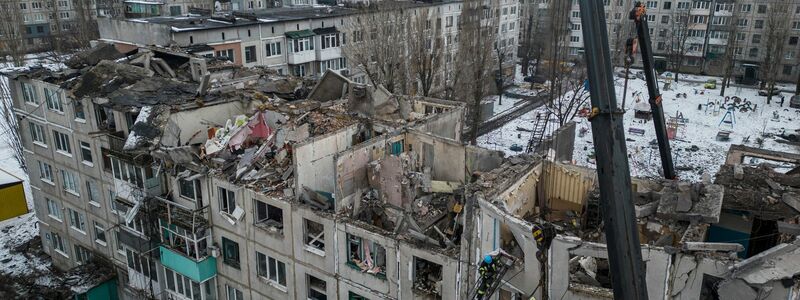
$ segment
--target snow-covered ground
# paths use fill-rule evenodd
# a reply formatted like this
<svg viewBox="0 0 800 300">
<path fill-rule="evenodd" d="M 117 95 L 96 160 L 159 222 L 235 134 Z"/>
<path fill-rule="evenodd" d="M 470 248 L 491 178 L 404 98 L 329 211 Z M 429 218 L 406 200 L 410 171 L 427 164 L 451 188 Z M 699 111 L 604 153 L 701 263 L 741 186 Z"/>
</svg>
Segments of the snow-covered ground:
<svg viewBox="0 0 800 300">
<path fill-rule="evenodd" d="M 700 180 L 703 174 L 714 175 L 723 163 L 730 145 L 738 143 L 761 148 L 756 142 L 764 134 L 777 135 L 784 131 L 788 134 L 797 134 L 796 130 L 800 129 L 800 110 L 787 108 L 791 94 L 783 93 L 786 98 L 783 108 L 779 106 L 779 96 L 770 105 L 766 105 L 766 97 L 758 96 L 757 89 L 732 87 L 725 92 L 727 96 L 737 96 L 758 106 L 755 111 L 734 111 L 735 122 L 731 124 L 720 123 L 727 110 L 706 109 L 706 102 L 724 102 L 724 97 L 719 96 L 719 89 L 705 90 L 701 83 L 679 82 L 672 84 L 672 90 L 662 91 L 664 109 L 667 119 L 682 114 L 688 123 L 678 128 L 676 139 L 671 140 L 673 158 L 680 179 L 694 181 Z M 646 82 L 639 79 L 629 79 L 624 125 L 632 176 L 645 177 L 659 177 L 661 168 L 660 158 L 657 146 L 650 146 L 655 139 L 653 122 L 634 119 L 634 92 L 642 92 L 641 101 L 647 101 Z M 477 143 L 484 148 L 504 151 L 508 156 L 522 153 L 509 149 L 516 144 L 524 150 L 531 136 L 537 115 L 545 112 L 545 107 L 540 107 L 479 138 Z M 578 165 L 594 167 L 594 148 L 592 141 L 591 125 L 586 118 L 576 117 L 577 122 L 574 161 Z M 763 148 L 772 150 L 799 153 L 800 147 L 777 142 L 775 137 L 764 137 Z M 622 101 L 623 81 L 620 77 L 615 79 L 618 104 Z M 722 79 L 708 76 L 687 75 L 681 77 L 696 80 L 716 79 L 719 84 Z M 730 131 L 730 141 L 717 141 L 716 136 L 721 131 Z M 644 129 L 644 135 L 635 135 L 628 132 L 629 128 Z M 554 120 L 547 127 L 548 134 L 558 128 Z M 677 98 L 676 94 L 684 94 L 688 98 Z"/>
<path fill-rule="evenodd" d="M 758 107 L 755 111 L 742 112 L 734 111 L 735 122 L 731 124 L 721 123 L 726 113 L 726 109 L 715 110 L 704 105 L 710 101 L 724 103 L 724 97 L 719 96 L 719 89 L 705 90 L 701 84 L 680 82 L 667 91 L 662 90 L 663 104 L 666 117 L 675 117 L 679 114 L 688 119 L 686 125 L 679 127 L 676 138 L 671 141 L 673 157 L 680 178 L 684 180 L 698 181 L 704 173 L 715 174 L 724 162 L 729 147 L 733 144 L 742 144 L 757 147 L 756 140 L 764 134 L 796 133 L 795 130 L 800 129 L 800 110 L 788 108 L 789 95 L 784 94 L 786 100 L 782 108 L 774 98 L 770 105 L 766 105 L 766 97 L 758 96 L 756 89 L 732 87 L 725 92 L 727 96 L 736 96 L 749 101 Z M 642 101 L 646 101 L 647 95 L 645 80 L 631 79 L 628 86 L 627 108 L 624 120 L 631 171 L 633 176 L 651 177 L 660 177 L 661 164 L 657 146 L 651 148 L 650 143 L 656 138 L 653 123 L 635 119 L 631 94 L 635 92 L 642 92 Z M 591 125 L 585 118 L 577 118 L 578 124 L 574 156 L 575 164 L 594 167 Z M 764 149 L 798 153 L 798 146 L 777 143 L 775 138 L 764 138 Z M 731 132 L 729 141 L 717 141 L 716 136 L 722 130 Z M 617 100 L 621 103 L 623 81 L 617 77 Z M 630 134 L 629 128 L 643 129 L 645 133 L 641 136 Z M 688 98 L 676 98 L 678 93 L 687 94 Z M 696 151 L 690 150 L 693 146 L 697 146 Z M 581 136 L 582 129 L 587 131 Z"/>
</svg>

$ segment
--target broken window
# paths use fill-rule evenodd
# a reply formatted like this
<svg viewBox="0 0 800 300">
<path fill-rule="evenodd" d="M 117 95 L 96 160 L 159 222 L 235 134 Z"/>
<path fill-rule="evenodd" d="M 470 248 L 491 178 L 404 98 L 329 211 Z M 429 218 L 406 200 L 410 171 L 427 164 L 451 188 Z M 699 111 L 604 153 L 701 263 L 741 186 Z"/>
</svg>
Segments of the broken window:
<svg viewBox="0 0 800 300">
<path fill-rule="evenodd" d="M 326 282 L 323 280 L 313 276 L 307 274 L 308 298 L 310 300 L 327 300 L 326 289 Z"/>
<path fill-rule="evenodd" d="M 376 276 L 382 279 L 386 279 L 385 267 L 386 261 L 386 252 L 384 247 L 374 242 L 351 234 L 347 234 L 347 254 L 348 256 L 346 264 L 351 267 Z"/>
<path fill-rule="evenodd" d="M 324 236 L 324 226 L 321 224 L 304 218 L 305 244 L 312 248 L 320 250 L 324 253 L 325 249 Z"/>
<path fill-rule="evenodd" d="M 232 241 L 226 238 L 222 237 L 223 260 L 225 264 L 229 265 L 235 268 L 239 269 L 240 267 L 239 247 L 238 243 Z"/>
<path fill-rule="evenodd" d="M 369 300 L 369 299 L 365 297 L 351 291 L 349 291 L 348 294 L 348 300 Z"/>
<path fill-rule="evenodd" d="M 112 132 L 116 131 L 115 123 L 111 109 L 103 106 L 95 105 L 95 115 L 98 128 L 106 130 Z"/>
<path fill-rule="evenodd" d="M 127 247 L 125 248 L 127 263 L 129 269 L 141 274 L 153 281 L 158 281 L 155 266 L 155 262 L 150 258 L 135 251 Z"/>
<path fill-rule="evenodd" d="M 256 203 L 256 223 L 261 224 L 279 229 L 283 229 L 283 213 L 282 209 L 272 205 L 263 202 L 255 199 Z"/>
<path fill-rule="evenodd" d="M 81 100 L 77 100 L 73 102 L 75 119 L 78 120 L 85 120 L 85 113 L 83 103 Z"/>
<path fill-rule="evenodd" d="M 220 211 L 225 213 L 232 214 L 236 207 L 235 196 L 234 192 L 218 186 L 218 195 L 219 199 Z"/>
<path fill-rule="evenodd" d="M 569 271 L 570 289 L 593 289 L 600 288 L 611 294 L 611 287 L 610 271 L 608 259 L 576 255 L 570 254 L 569 267 Z"/>
<path fill-rule="evenodd" d="M 179 179 L 180 191 L 180 195 L 185 198 L 189 199 L 193 201 L 196 201 L 201 198 L 201 192 L 200 183 L 198 179 L 191 180 L 187 180 Z"/>
<path fill-rule="evenodd" d="M 185 229 L 174 224 L 170 224 L 162 220 L 159 220 L 163 243 L 173 250 L 193 259 L 198 260 L 208 255 L 208 242 L 209 236 L 204 234 L 200 235 L 200 234 L 197 235 Z"/>
<path fill-rule="evenodd" d="M 119 180 L 127 182 L 140 188 L 144 188 L 144 181 L 141 167 L 133 165 L 130 163 L 120 159 L 113 156 L 110 158 L 114 177 Z"/>
<path fill-rule="evenodd" d="M 76 262 L 78 265 L 82 265 L 90 261 L 92 255 L 91 251 L 77 244 L 74 245 L 75 254 L 75 258 Z"/>
<path fill-rule="evenodd" d="M 722 278 L 706 274 L 703 274 L 703 279 L 700 294 L 700 300 L 720 300 L 719 296 L 717 292 L 718 285 L 722 282 Z"/>
<path fill-rule="evenodd" d="M 413 262 L 414 266 L 413 273 L 414 282 L 413 283 L 414 292 L 419 293 L 436 296 L 436 299 L 441 299 L 442 283 L 442 266 L 440 265 L 418 257 L 414 257 Z"/>
</svg>

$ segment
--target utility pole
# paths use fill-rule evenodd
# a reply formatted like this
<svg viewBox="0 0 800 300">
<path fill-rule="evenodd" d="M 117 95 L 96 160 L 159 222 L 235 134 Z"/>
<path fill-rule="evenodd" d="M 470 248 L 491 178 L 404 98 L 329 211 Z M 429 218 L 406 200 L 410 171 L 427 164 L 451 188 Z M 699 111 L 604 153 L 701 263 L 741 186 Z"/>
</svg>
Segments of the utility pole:
<svg viewBox="0 0 800 300">
<path fill-rule="evenodd" d="M 596 157 L 601 206 L 605 227 L 609 265 L 615 299 L 648 299 L 641 249 L 636 225 L 631 192 L 631 182 L 623 123 L 623 112 L 617 106 L 606 24 L 603 2 L 594 0 L 579 0 L 583 28 L 584 44 L 592 106 L 591 120 Z"/>
</svg>

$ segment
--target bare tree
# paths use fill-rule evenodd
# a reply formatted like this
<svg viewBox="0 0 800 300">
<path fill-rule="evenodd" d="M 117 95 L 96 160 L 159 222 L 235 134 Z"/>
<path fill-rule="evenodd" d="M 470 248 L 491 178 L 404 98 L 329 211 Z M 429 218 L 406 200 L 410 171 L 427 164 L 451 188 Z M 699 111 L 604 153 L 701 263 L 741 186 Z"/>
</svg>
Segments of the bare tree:
<svg viewBox="0 0 800 300">
<path fill-rule="evenodd" d="M 13 152 L 14 157 L 23 171 L 27 172 L 27 166 L 24 159 L 23 144 L 19 130 L 20 128 L 14 113 L 12 103 L 8 79 L 3 76 L 0 80 L 0 117 L 2 117 L 2 122 L 0 122 L 0 135 L 3 135 L 2 143 L 10 147 Z"/>
<path fill-rule="evenodd" d="M 4 59 L 6 55 L 11 56 L 11 62 L 16 66 L 22 66 L 24 63 L 24 59 L 26 52 L 24 36 L 23 15 L 20 8 L 20 0 L 7 0 L 0 4 L 0 54 Z"/>
<path fill-rule="evenodd" d="M 610 43 L 612 48 L 612 63 L 616 66 L 620 66 L 625 64 L 625 56 L 626 58 L 625 47 L 626 43 L 629 38 L 634 38 L 636 34 L 635 31 L 634 22 L 628 19 L 628 12 L 632 10 L 634 1 L 626 1 L 610 0 L 609 5 L 609 10 L 611 13 L 611 17 L 608 21 L 608 26 L 610 30 L 610 35 L 611 39 Z"/>
<path fill-rule="evenodd" d="M 560 127 L 564 125 L 575 118 L 580 110 L 589 100 L 589 92 L 585 87 L 585 82 L 587 74 L 585 64 L 579 60 L 575 60 L 574 62 L 566 64 L 563 68 L 563 72 L 567 75 L 560 78 L 564 93 L 559 95 L 552 101 L 548 101 L 545 105 L 549 113 L 557 119 Z"/>
<path fill-rule="evenodd" d="M 408 27 L 406 40 L 410 54 L 408 60 L 410 64 L 409 68 L 419 87 L 423 96 L 429 96 L 431 90 L 435 83 L 435 79 L 441 74 L 445 48 L 443 40 L 441 37 L 441 25 L 431 26 L 432 17 L 431 8 L 422 8 L 417 11 L 415 16 L 409 16 L 412 20 L 408 22 Z"/>
<path fill-rule="evenodd" d="M 350 33 L 351 41 L 343 46 L 344 55 L 350 63 L 366 74 L 370 82 L 374 85 L 383 85 L 388 91 L 405 93 L 408 81 L 408 72 L 406 72 L 407 59 L 405 40 L 397 37 L 405 37 L 406 35 L 403 31 L 406 27 L 407 18 L 400 2 L 390 0 L 381 2 L 362 9 L 362 13 L 355 16 L 346 24 L 346 31 Z"/>
<path fill-rule="evenodd" d="M 788 4 L 779 2 L 774 2 L 769 4 L 769 11 L 770 17 L 766 20 L 765 37 L 766 37 L 765 54 L 761 69 L 762 73 L 762 79 L 761 88 L 767 89 L 767 105 L 771 101 L 773 92 L 775 89 L 775 83 L 783 57 L 786 40 L 788 38 L 789 10 Z"/>
<path fill-rule="evenodd" d="M 682 67 L 686 59 L 687 54 L 689 50 L 688 41 L 690 36 L 689 33 L 690 16 L 688 8 L 684 9 L 675 9 L 672 15 L 672 22 L 668 32 L 667 45 L 668 43 L 668 50 L 667 50 L 670 69 L 674 74 L 675 82 L 678 82 Z"/>
<path fill-rule="evenodd" d="M 547 29 L 549 33 L 548 63 L 546 67 L 549 77 L 550 86 L 549 84 L 548 102 L 552 103 L 564 94 L 564 78 L 569 75 L 565 70 L 568 66 L 566 56 L 569 52 L 568 42 L 567 42 L 570 32 L 569 14 L 572 1 L 551 1 L 549 9 L 549 23 Z"/>
<path fill-rule="evenodd" d="M 720 91 L 720 96 L 724 97 L 727 87 L 729 87 L 734 68 L 737 55 L 738 41 L 738 32 L 739 34 L 738 21 L 740 8 L 737 7 L 738 0 L 734 0 L 731 4 L 732 16 L 728 18 L 728 35 L 726 45 L 725 54 L 723 60 L 724 68 Z"/>
<path fill-rule="evenodd" d="M 486 78 L 492 78 L 493 52 L 492 41 L 496 42 L 497 26 L 499 19 L 499 0 L 484 1 L 478 0 L 465 0 L 462 5 L 462 11 L 460 21 L 461 25 L 458 53 L 456 62 L 462 74 L 457 77 L 454 83 L 456 99 L 462 99 L 467 103 L 469 116 L 468 124 L 470 125 L 469 139 L 471 144 L 476 144 L 479 128 L 481 124 L 481 111 L 480 107 L 481 101 L 489 92 Z"/>
<path fill-rule="evenodd" d="M 522 38 L 520 40 L 520 50 L 519 55 L 522 60 L 522 73 L 526 76 L 536 76 L 538 66 L 544 52 L 544 48 L 547 40 L 546 35 L 548 33 L 543 30 L 543 23 L 546 22 L 545 17 L 547 10 L 540 6 L 534 1 L 530 1 L 529 7 L 525 12 L 521 19 L 521 28 L 523 28 Z M 532 61 L 535 65 L 532 69 L 530 65 Z"/>
</svg>

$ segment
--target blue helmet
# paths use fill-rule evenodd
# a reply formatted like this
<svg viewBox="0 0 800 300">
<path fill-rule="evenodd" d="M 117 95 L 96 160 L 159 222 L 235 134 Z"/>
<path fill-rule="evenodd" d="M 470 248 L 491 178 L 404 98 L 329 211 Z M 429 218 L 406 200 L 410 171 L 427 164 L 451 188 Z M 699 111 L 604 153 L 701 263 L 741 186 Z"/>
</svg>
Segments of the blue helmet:
<svg viewBox="0 0 800 300">
<path fill-rule="evenodd" d="M 485 255 L 484 260 L 485 263 L 490 264 L 491 264 L 493 260 L 492 256 L 488 255 Z"/>
</svg>

